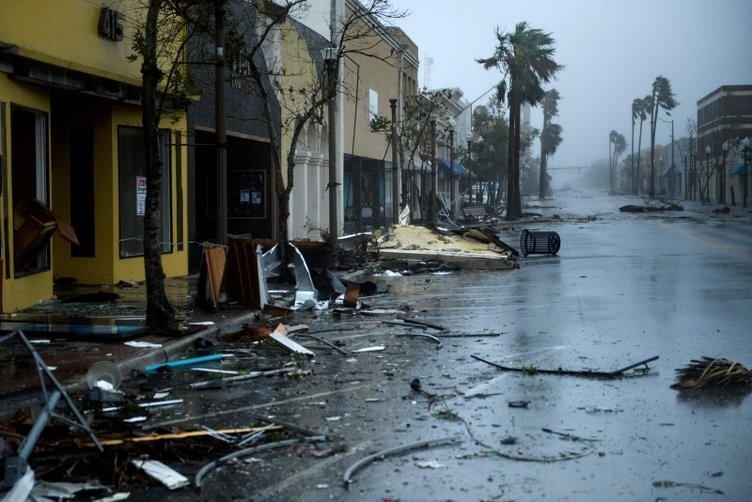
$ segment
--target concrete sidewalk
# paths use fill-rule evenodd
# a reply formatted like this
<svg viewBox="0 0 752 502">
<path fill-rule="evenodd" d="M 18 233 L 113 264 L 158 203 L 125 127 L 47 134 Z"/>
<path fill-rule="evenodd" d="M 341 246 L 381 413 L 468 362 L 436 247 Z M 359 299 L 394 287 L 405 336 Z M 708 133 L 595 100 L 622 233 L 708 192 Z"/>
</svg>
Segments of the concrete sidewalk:
<svg viewBox="0 0 752 502">
<path fill-rule="evenodd" d="M 234 306 L 229 306 L 216 312 L 207 312 L 194 309 L 196 278 L 192 276 L 166 279 L 166 290 L 179 318 L 185 320 L 185 334 L 169 335 L 156 335 L 144 330 L 136 334 L 124 336 L 72 336 L 54 332 L 55 323 L 85 325 L 111 325 L 115 323 L 142 326 L 146 307 L 146 289 L 144 285 L 122 288 L 99 286 L 84 286 L 66 287 L 56 291 L 57 298 L 107 291 L 117 293 L 118 299 L 113 302 L 85 304 L 81 303 L 43 302 L 31 309 L 15 315 L 3 316 L 4 321 L 27 323 L 32 329 L 21 329 L 46 365 L 52 369 L 56 379 L 70 392 L 87 389 L 86 376 L 90 367 L 98 361 L 108 361 L 117 365 L 123 378 L 127 379 L 133 370 L 142 371 L 148 365 L 178 359 L 201 338 L 216 339 L 218 334 L 236 332 L 257 320 L 258 311 Z M 40 384 L 39 377 L 32 355 L 19 338 L 13 337 L 0 346 L 0 374 L 4 383 L 2 394 L 14 394 L 35 393 Z M 33 325 L 51 325 L 49 333 L 33 331 Z M 155 346 L 133 347 L 125 344 L 130 341 L 146 342 Z M 4 412 L 4 398 L 0 394 L 0 415 Z"/>
</svg>

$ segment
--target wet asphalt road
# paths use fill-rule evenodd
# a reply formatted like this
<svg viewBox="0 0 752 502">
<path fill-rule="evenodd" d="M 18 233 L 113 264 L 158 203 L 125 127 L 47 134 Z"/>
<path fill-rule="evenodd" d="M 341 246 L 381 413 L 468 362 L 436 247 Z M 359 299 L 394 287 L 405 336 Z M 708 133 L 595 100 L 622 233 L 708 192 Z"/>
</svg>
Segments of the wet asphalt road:
<svg viewBox="0 0 752 502">
<path fill-rule="evenodd" d="M 386 350 L 346 356 L 322 346 L 314 347 L 313 375 L 296 379 L 266 378 L 220 391 L 186 392 L 187 406 L 174 416 L 166 414 L 161 424 L 206 425 L 216 428 L 242 425 L 259 416 L 285 421 L 339 438 L 347 450 L 324 458 L 298 456 L 291 447 L 254 455 L 209 473 L 199 496 L 205 500 L 582 500 L 752 500 L 752 397 L 726 392 L 684 396 L 671 389 L 675 369 L 700 356 L 719 356 L 752 366 L 752 228 L 749 217 L 709 217 L 711 208 L 696 207 L 683 213 L 620 214 L 617 208 L 636 199 L 609 197 L 604 194 L 568 192 L 547 201 L 536 212 L 561 215 L 561 222 L 506 226 L 500 237 L 516 247 L 522 228 L 557 231 L 563 241 L 558 256 L 521 256 L 519 270 L 371 278 L 390 291 L 369 301 L 373 306 L 388 308 L 410 305 L 408 316 L 447 327 L 446 332 L 408 330 L 381 322 L 392 316 L 332 318 L 328 313 L 301 317 L 320 337 L 350 350 L 379 345 Z M 504 372 L 475 359 L 474 355 L 506 366 L 611 371 L 657 355 L 648 375 L 616 380 Z M 420 441 L 457 436 L 461 442 L 403 453 L 373 463 L 354 473 L 349 491 L 343 487 L 343 472 L 359 459 L 375 452 Z M 150 496 L 173 500 L 195 500 L 198 492 L 182 492 Z M 433 399 L 410 389 L 410 381 L 417 377 Z M 440 347 L 426 337 L 400 336 L 409 333 L 430 333 L 442 337 Z M 510 407 L 510 401 L 528 401 L 527 407 Z M 149 494 L 136 495 L 132 500 L 149 499 Z"/>
</svg>

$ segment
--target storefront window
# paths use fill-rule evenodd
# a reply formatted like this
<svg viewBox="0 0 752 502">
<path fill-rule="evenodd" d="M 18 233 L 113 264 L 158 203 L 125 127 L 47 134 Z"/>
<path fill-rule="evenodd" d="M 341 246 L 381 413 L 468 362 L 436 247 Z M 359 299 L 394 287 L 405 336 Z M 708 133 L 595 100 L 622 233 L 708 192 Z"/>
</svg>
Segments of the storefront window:
<svg viewBox="0 0 752 502">
<path fill-rule="evenodd" d="M 143 225 L 146 195 L 146 174 L 143 132 L 141 128 L 120 126 L 118 130 L 119 190 L 120 258 L 143 256 Z M 162 167 L 161 228 L 162 253 L 168 253 L 172 251 L 171 226 L 171 159 L 169 142 L 170 134 L 169 130 L 161 130 L 159 138 Z"/>
</svg>

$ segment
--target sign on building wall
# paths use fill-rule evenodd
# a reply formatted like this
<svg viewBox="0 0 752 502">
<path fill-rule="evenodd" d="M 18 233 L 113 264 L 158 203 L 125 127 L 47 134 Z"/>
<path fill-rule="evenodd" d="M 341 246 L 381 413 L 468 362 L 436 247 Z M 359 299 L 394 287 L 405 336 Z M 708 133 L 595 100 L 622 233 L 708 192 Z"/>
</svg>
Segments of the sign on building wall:
<svg viewBox="0 0 752 502">
<path fill-rule="evenodd" d="M 143 217 L 145 214 L 146 197 L 147 189 L 147 178 L 144 176 L 136 176 L 136 216 Z"/>
</svg>

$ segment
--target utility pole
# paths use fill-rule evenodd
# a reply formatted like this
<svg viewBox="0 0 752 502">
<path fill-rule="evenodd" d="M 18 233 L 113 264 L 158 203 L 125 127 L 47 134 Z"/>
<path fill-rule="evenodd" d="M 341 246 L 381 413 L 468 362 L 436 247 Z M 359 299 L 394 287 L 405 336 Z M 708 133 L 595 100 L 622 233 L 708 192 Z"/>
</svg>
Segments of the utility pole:
<svg viewBox="0 0 752 502">
<path fill-rule="evenodd" d="M 336 140 L 335 115 L 336 110 L 335 106 L 336 94 L 336 67 L 337 61 L 334 48 L 327 48 L 325 51 L 325 61 L 327 77 L 326 85 L 328 96 L 328 126 L 329 158 L 329 180 L 328 184 L 329 196 L 329 224 L 330 244 L 332 251 L 336 251 L 337 247 L 338 232 L 337 203 L 337 189 Z"/>
<path fill-rule="evenodd" d="M 227 155 L 226 132 L 226 122 L 224 101 L 225 59 L 224 51 L 225 35 L 225 0 L 215 0 L 215 43 L 216 47 L 215 58 L 215 132 L 216 136 L 217 204 L 216 218 L 217 238 L 217 243 L 224 246 L 228 245 L 227 210 Z"/>
<path fill-rule="evenodd" d="M 432 185 L 429 204 L 429 209 L 431 212 L 431 220 L 434 225 L 437 225 L 437 206 L 436 201 L 438 189 L 438 181 L 436 159 L 436 122 L 433 118 L 430 123 L 431 127 L 431 163 L 432 169 L 431 173 L 432 177 Z"/>
<path fill-rule="evenodd" d="M 472 140 L 467 138 L 467 160 L 466 160 L 468 171 L 468 183 L 469 188 L 468 197 L 469 204 L 472 205 L 474 200 L 473 193 L 473 182 L 471 160 L 472 162 Z"/>
<path fill-rule="evenodd" d="M 394 98 L 389 99 L 391 111 L 391 137 L 392 159 L 392 210 L 393 216 L 392 220 L 393 224 L 399 223 L 399 195 L 400 176 L 397 134 L 396 115 L 397 98 Z"/>
<path fill-rule="evenodd" d="M 449 129 L 449 178 L 450 186 L 449 209 L 449 214 L 451 219 L 455 218 L 454 217 L 454 201 L 455 195 L 454 184 L 454 170 L 453 166 L 454 162 L 454 130 L 451 126 Z"/>
</svg>

